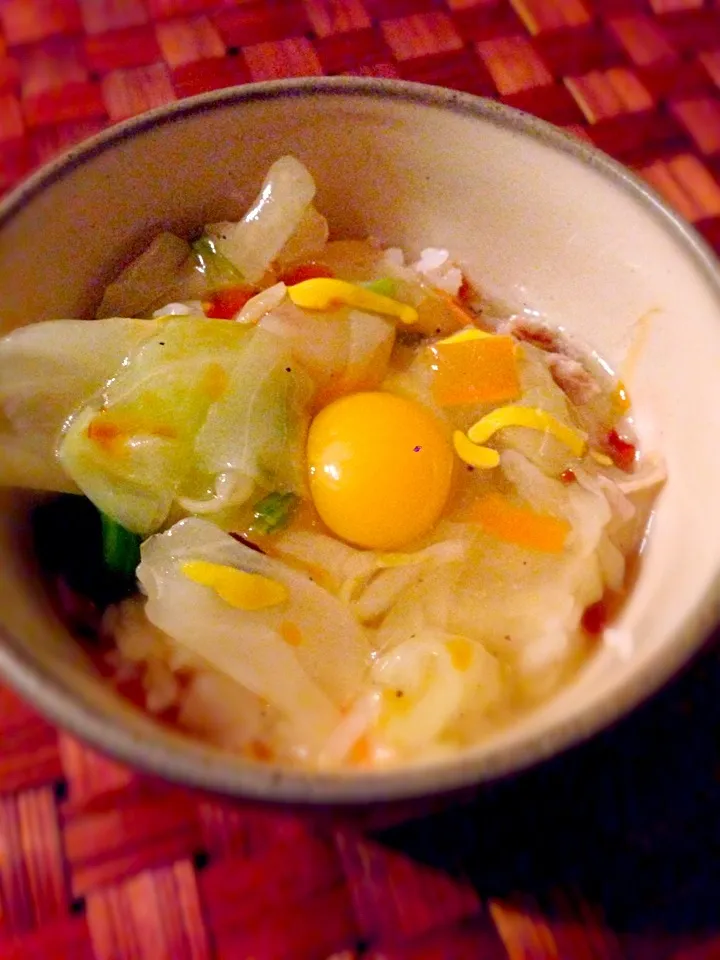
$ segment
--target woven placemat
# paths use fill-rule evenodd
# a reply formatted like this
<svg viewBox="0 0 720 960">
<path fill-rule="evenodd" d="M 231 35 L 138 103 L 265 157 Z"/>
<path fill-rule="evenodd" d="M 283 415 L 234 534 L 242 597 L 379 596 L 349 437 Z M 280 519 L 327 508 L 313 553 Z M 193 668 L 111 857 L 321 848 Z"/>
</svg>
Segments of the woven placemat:
<svg viewBox="0 0 720 960">
<path fill-rule="evenodd" d="M 196 795 L 135 773 L 87 750 L 0 687 L 0 960 L 558 960 L 717 960 L 720 956 L 720 659 L 712 648 L 662 696 L 611 732 L 541 769 L 483 793 L 476 801 L 371 837 L 336 823 L 310 822 L 290 812 L 248 809 Z M 637 169 L 717 247 L 720 243 L 720 8 L 699 0 L 178 0 L 0 0 L 0 191 L 6 190 L 51 156 L 114 122 L 175 99 L 223 86 L 286 76 L 349 73 L 406 78 L 489 95 L 564 126 Z"/>
</svg>

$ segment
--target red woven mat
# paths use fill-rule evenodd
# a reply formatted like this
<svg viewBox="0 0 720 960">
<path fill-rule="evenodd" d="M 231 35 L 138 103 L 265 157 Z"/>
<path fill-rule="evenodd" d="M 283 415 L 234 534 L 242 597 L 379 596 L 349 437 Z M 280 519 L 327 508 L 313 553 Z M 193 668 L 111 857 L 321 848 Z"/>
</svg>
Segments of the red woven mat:
<svg viewBox="0 0 720 960">
<path fill-rule="evenodd" d="M 347 827 L 307 822 L 290 813 L 248 811 L 145 778 L 93 754 L 0 688 L 0 960 L 461 960 L 710 960 L 720 958 L 720 664 L 711 652 L 674 687 L 615 731 L 519 780 L 485 792 L 476 802 L 368 839 Z M 697 0 L 198 0 L 0 0 L 0 190 L 5 190 L 50 156 L 109 124 L 176 98 L 252 80 L 310 74 L 362 73 L 431 82 L 498 98 L 571 129 L 638 169 L 712 242 L 720 247 L 720 7 Z"/>
</svg>

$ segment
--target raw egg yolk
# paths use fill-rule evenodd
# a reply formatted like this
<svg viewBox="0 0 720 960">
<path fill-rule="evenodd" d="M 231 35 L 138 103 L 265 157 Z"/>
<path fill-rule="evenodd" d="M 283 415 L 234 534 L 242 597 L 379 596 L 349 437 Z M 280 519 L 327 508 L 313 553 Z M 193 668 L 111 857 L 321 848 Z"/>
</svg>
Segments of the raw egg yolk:
<svg viewBox="0 0 720 960">
<path fill-rule="evenodd" d="M 308 436 L 308 459 L 310 490 L 318 513 L 329 529 L 339 537 L 361 547 L 384 550 L 400 547 L 427 533 L 439 519 L 450 491 L 454 459 L 451 447 L 435 417 L 421 405 L 413 401 L 383 392 L 363 392 L 345 396 L 329 404 L 313 419 Z"/>
</svg>

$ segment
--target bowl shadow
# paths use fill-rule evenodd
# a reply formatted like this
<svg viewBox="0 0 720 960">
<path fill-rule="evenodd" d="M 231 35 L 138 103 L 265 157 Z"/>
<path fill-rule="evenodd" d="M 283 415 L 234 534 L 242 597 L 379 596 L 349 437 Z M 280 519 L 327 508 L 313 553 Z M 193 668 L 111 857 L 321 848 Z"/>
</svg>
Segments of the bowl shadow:
<svg viewBox="0 0 720 960">
<path fill-rule="evenodd" d="M 484 900 L 531 897 L 546 918 L 559 915 L 557 891 L 576 891 L 621 939 L 661 935 L 664 947 L 647 955 L 660 958 L 670 942 L 684 943 L 685 937 L 720 933 L 720 629 L 702 651 L 671 685 L 627 718 L 585 744 L 529 772 L 490 787 L 469 802 L 381 832 L 382 843 L 472 884 Z"/>
</svg>

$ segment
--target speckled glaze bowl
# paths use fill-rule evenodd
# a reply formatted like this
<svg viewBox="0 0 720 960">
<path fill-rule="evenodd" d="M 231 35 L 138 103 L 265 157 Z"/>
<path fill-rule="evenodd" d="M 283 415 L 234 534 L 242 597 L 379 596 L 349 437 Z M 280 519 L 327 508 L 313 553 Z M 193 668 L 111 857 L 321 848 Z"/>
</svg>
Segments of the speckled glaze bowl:
<svg viewBox="0 0 720 960">
<path fill-rule="evenodd" d="M 254 765 L 167 730 L 122 700 L 92 672 L 79 647 L 52 612 L 28 546 L 27 493 L 0 493 L 0 671 L 7 681 L 53 720 L 116 758 L 183 783 L 246 799 L 340 805 L 418 798 L 478 785 L 526 767 L 587 737 L 628 711 L 666 681 L 702 643 L 717 620 L 720 592 L 720 290 L 719 268 L 707 247 L 651 191 L 613 161 L 537 120 L 481 99 L 430 87 L 370 79 L 299 80 L 230 89 L 181 102 L 123 124 L 80 146 L 30 179 L 0 205 L 0 324 L 3 331 L 44 318 L 88 315 L 118 262 L 140 248 L 161 224 L 182 232 L 241 211 L 272 161 L 289 151 L 309 165 L 319 185 L 318 206 L 328 215 L 336 235 L 375 236 L 413 250 L 429 245 L 447 247 L 468 266 L 471 277 L 516 308 L 530 307 L 581 336 L 621 370 L 631 391 L 645 445 L 663 450 L 671 477 L 660 498 L 637 584 L 617 626 L 634 642 L 629 657 L 603 648 L 569 687 L 535 712 L 477 747 L 450 761 L 380 773 L 320 774 Z"/>
</svg>

